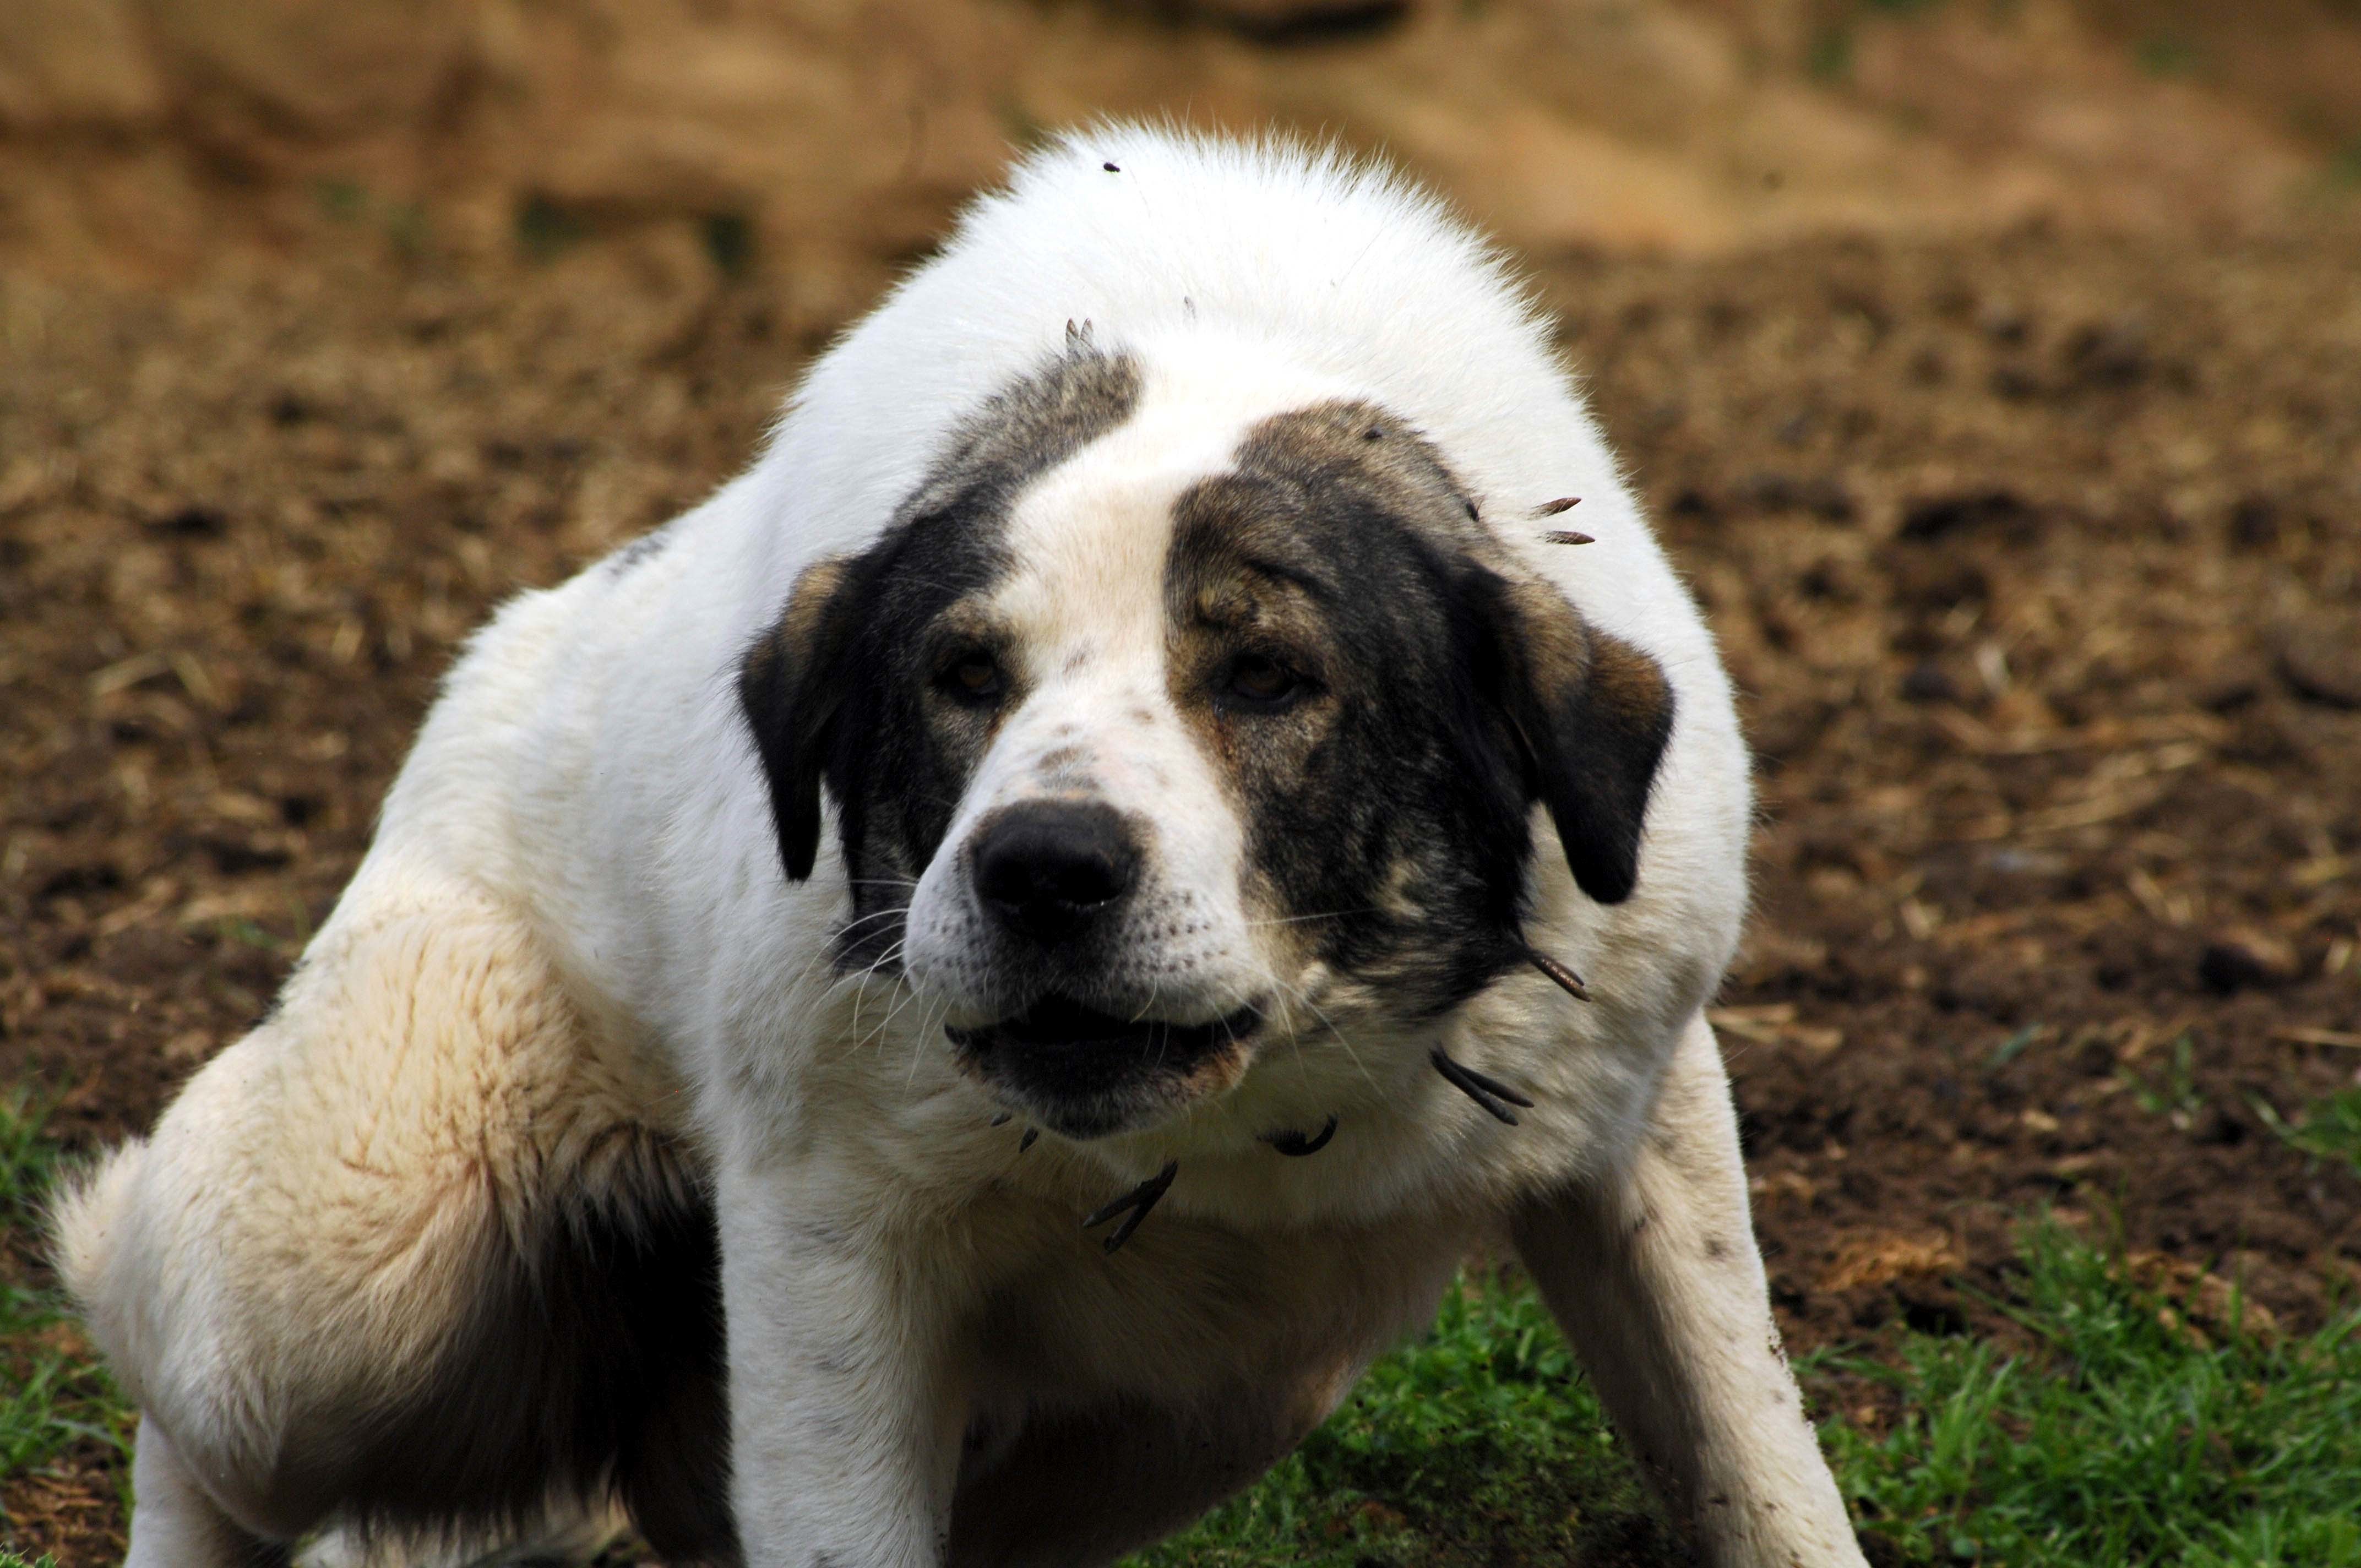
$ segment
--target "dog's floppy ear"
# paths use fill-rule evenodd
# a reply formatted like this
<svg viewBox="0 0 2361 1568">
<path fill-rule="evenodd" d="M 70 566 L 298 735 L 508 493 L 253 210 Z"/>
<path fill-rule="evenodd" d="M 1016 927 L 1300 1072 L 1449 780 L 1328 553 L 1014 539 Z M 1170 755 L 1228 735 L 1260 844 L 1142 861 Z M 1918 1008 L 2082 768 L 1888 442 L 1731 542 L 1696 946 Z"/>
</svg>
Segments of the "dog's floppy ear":
<svg viewBox="0 0 2361 1568">
<path fill-rule="evenodd" d="M 821 828 L 820 787 L 829 731 L 843 696 L 842 663 L 856 627 L 856 556 L 823 558 L 800 574 L 777 620 L 746 651 L 737 684 L 741 708 L 764 771 L 781 860 L 789 881 L 803 881 L 813 872 Z"/>
<path fill-rule="evenodd" d="M 1628 898 L 1636 884 L 1641 838 L 1653 780 L 1674 725 L 1674 693 L 1657 661 L 1635 646 L 1589 627 L 1558 591 L 1540 581 L 1513 582 L 1479 567 L 1471 585 L 1478 623 L 1489 646 L 1492 685 L 1516 739 L 1530 789 L 1550 810 L 1573 876 L 1583 891 L 1602 905 Z"/>
</svg>

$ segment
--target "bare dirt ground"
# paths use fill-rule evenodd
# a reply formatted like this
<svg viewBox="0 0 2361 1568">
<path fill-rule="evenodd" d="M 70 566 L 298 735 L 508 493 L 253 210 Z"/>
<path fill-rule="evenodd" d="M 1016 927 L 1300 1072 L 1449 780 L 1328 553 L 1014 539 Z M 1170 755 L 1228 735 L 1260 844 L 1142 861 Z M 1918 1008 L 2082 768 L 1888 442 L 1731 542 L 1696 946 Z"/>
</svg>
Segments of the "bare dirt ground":
<svg viewBox="0 0 2361 1568">
<path fill-rule="evenodd" d="M 2361 235 L 2347 214 L 2270 240 L 2107 240 L 2035 229 L 1944 247 L 1827 241 L 1715 262 L 1560 258 L 1541 274 L 1602 415 L 1721 631 L 1763 762 L 1758 919 L 1722 1011 L 1779 1310 L 1798 1346 L 1870 1340 L 1885 1325 L 2006 1333 L 1984 1299 L 2011 1266 L 2011 1224 L 2046 1204 L 2119 1239 L 2164 1276 L 2234 1279 L 2291 1327 L 2361 1280 L 2361 1179 L 2288 1148 L 2267 1123 L 2361 1078 Z M 761 281 L 729 280 L 694 247 L 586 245 L 515 275 L 448 274 L 355 241 L 346 254 L 216 279 L 164 299 L 0 280 L 0 1086 L 34 1080 L 63 1093 L 55 1129 L 78 1145 L 142 1127 L 185 1075 L 251 1022 L 362 852 L 377 803 L 459 639 L 506 592 L 550 582 L 688 502 L 748 456 L 782 389 L 831 325 L 786 312 Z M 94 1449 L 1 1499 L 24 1543 L 84 1565 L 120 1549 L 115 1485 Z"/>
</svg>

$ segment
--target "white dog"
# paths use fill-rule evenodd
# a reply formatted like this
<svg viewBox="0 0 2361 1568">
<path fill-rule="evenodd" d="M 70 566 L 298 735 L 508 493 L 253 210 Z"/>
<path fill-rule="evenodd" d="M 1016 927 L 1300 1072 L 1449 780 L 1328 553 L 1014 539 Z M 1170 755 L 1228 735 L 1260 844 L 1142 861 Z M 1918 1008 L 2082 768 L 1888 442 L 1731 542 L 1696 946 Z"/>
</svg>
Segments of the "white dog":
<svg viewBox="0 0 2361 1568">
<path fill-rule="evenodd" d="M 511 601 L 461 659 L 387 800 L 375 845 L 266 1021 L 193 1079 L 148 1141 L 117 1151 L 62 1206 L 61 1259 L 93 1331 L 141 1407 L 134 1563 L 271 1563 L 324 1530 L 389 1559 L 470 1552 L 620 1507 L 669 1557 L 793 1567 L 1107 1561 L 1242 1487 L 1328 1414 L 1373 1355 L 1422 1321 L 1474 1240 L 1513 1241 L 1668 1506 L 1712 1563 L 1793 1567 L 1861 1561 L 1768 1314 L 1724 1073 L 1702 1013 L 1738 938 L 1751 812 L 1746 754 L 1711 640 L 1624 488 L 1520 285 L 1433 202 L 1340 158 L 1110 127 L 1041 153 L 813 370 L 758 463 L 705 504 L 562 587 Z"/>
</svg>

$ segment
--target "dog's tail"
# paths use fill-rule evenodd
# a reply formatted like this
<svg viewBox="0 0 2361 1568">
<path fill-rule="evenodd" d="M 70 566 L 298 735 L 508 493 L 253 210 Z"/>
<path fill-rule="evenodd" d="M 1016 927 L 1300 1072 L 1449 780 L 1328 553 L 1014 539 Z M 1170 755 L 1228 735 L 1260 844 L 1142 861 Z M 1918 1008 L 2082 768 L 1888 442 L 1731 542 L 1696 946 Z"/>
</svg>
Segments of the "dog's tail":
<svg viewBox="0 0 2361 1568">
<path fill-rule="evenodd" d="M 61 1185 L 49 1210 L 52 1259 L 70 1293 L 87 1313 L 100 1298 L 126 1220 L 126 1203 L 148 1149 L 145 1140 L 133 1139 L 109 1152 L 97 1166 Z"/>
</svg>

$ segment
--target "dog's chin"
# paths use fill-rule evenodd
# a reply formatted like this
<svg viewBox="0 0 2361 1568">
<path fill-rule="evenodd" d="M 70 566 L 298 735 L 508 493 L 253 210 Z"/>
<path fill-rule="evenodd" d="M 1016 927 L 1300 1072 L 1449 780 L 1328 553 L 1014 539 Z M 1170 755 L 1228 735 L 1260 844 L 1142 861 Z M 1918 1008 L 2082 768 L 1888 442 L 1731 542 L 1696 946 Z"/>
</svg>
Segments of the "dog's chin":
<svg viewBox="0 0 2361 1568">
<path fill-rule="evenodd" d="M 1068 997 L 1050 994 L 993 1024 L 969 1028 L 946 1026 L 961 1068 L 1005 1104 L 1065 1137 L 1085 1140 L 1146 1128 L 1238 1081 L 1251 1058 L 1261 1014 L 1251 1005 L 1202 1025 L 1102 1013 Z"/>
</svg>

